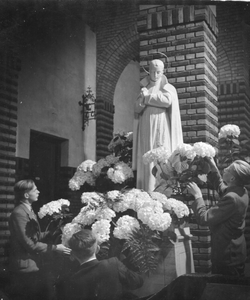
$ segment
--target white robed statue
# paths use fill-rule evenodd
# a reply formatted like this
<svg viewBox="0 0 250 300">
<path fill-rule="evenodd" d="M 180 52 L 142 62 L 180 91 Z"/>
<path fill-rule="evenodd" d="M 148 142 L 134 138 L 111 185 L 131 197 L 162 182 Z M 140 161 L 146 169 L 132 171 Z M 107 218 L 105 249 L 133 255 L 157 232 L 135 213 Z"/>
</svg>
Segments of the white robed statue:
<svg viewBox="0 0 250 300">
<path fill-rule="evenodd" d="M 156 180 L 152 173 L 153 163 L 145 165 L 141 157 L 148 151 L 163 145 L 171 154 L 179 144 L 183 143 L 183 138 L 178 97 L 177 92 L 174 86 L 170 84 L 164 74 L 164 64 L 161 60 L 155 59 L 150 62 L 149 73 L 145 78 L 141 80 L 141 91 L 135 103 L 135 114 L 133 134 L 133 158 L 132 162 L 134 170 L 137 170 L 137 174 L 136 187 L 149 192 L 154 190 L 156 186 Z"/>
</svg>

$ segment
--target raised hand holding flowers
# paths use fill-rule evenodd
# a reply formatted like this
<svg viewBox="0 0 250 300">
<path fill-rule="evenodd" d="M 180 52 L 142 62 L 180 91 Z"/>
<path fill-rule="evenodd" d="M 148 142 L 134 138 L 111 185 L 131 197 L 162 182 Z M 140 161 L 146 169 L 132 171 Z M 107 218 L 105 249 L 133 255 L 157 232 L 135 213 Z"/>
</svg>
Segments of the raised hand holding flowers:
<svg viewBox="0 0 250 300">
<path fill-rule="evenodd" d="M 155 190 L 163 193 L 169 197 L 172 193 L 181 193 L 186 187 L 186 183 L 190 181 L 194 181 L 201 185 L 203 183 L 201 175 L 209 173 L 209 165 L 206 161 L 206 157 L 215 157 L 215 149 L 210 145 L 206 143 L 201 142 L 197 142 L 192 146 L 188 144 L 182 144 L 178 146 L 175 150 L 170 156 L 163 153 L 157 160 L 156 164 L 152 171 L 152 172 L 157 179 L 157 186 Z M 154 157 L 154 153 L 158 153 L 158 148 L 144 154 L 144 163 L 152 162 L 147 157 Z"/>
</svg>

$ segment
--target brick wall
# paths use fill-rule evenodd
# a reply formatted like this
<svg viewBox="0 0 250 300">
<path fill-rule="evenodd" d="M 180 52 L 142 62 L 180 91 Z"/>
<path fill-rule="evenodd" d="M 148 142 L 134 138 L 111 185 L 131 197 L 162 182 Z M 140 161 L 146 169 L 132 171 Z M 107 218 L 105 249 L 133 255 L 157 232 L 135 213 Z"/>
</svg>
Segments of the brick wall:
<svg viewBox="0 0 250 300">
<path fill-rule="evenodd" d="M 245 23 L 249 21 L 249 15 L 245 15 L 245 7 L 244 3 L 228 3 L 226 4 L 217 5 L 217 16 L 219 32 L 217 50 L 218 48 L 218 81 L 219 127 L 220 127 L 226 124 L 235 124 L 239 126 L 241 130 L 240 139 L 250 139 L 250 133 L 250 72 L 250 27 Z M 249 207 L 246 219 L 246 229 L 245 234 L 247 242 L 247 247 L 248 259 L 250 259 L 250 207 Z"/>
<path fill-rule="evenodd" d="M 0 55 L 0 265 L 4 264 L 6 261 L 6 252 L 8 249 L 9 232 L 8 225 L 8 217 L 13 209 L 14 205 L 13 187 L 15 182 L 15 169 L 16 161 L 15 159 L 16 143 L 17 119 L 18 73 L 20 69 L 20 62 L 16 57 L 15 53 L 9 50 L 10 51 L 2 51 Z"/>
<path fill-rule="evenodd" d="M 216 17 L 210 6 L 183 6 L 167 5 L 140 11 L 138 19 L 138 30 L 140 37 L 140 64 L 147 70 L 149 61 L 156 58 L 161 58 L 157 52 L 162 52 L 167 54 L 168 58 L 168 63 L 167 76 L 169 80 L 176 88 L 178 93 L 181 113 L 184 139 L 184 143 L 193 143 L 199 141 L 208 142 L 216 147 L 217 143 L 217 89 L 216 85 L 217 77 L 216 46 L 217 30 Z M 210 233 L 207 227 L 198 226 L 193 219 L 190 225 L 192 234 L 194 235 L 193 248 L 195 267 L 196 272 L 208 272 L 211 266 L 210 257 Z M 208 191 L 204 191 L 206 203 L 210 205 L 211 203 Z M 143 71 L 140 76 L 144 77 L 146 75 Z"/>
<path fill-rule="evenodd" d="M 243 12 L 243 8 L 241 4 L 237 3 L 237 4 L 218 5 L 217 11 L 218 17 L 219 34 L 218 41 L 218 90 L 219 112 L 219 126 L 231 123 L 238 125 L 242 130 L 241 138 L 250 138 L 250 125 L 249 121 L 250 117 L 250 104 L 249 99 L 250 95 L 249 84 L 249 32 L 246 27 L 244 31 Z"/>
<path fill-rule="evenodd" d="M 97 43 L 97 100 L 97 104 L 96 108 L 97 114 L 96 125 L 97 123 L 96 136 L 96 152 L 97 160 L 109 154 L 107 147 L 108 144 L 112 138 L 113 130 L 113 115 L 114 113 L 113 100 L 116 84 L 123 70 L 132 59 L 136 59 L 138 55 L 138 49 L 139 43 L 136 25 L 137 11 L 137 6 L 129 1 L 124 3 L 120 2 L 113 3 L 112 1 L 98 3 L 98 9 L 97 14 L 98 24 L 96 29 Z"/>
</svg>

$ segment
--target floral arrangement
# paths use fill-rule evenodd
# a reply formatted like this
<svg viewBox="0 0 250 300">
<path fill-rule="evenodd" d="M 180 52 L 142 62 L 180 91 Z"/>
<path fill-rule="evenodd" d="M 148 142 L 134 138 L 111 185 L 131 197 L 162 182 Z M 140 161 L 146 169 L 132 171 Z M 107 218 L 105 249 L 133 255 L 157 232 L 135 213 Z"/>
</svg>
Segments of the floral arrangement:
<svg viewBox="0 0 250 300">
<path fill-rule="evenodd" d="M 209 171 L 209 165 L 206 161 L 206 157 L 214 157 L 216 153 L 215 149 L 209 144 L 201 142 L 196 142 L 193 146 L 188 144 L 180 144 L 170 156 L 162 147 L 149 151 L 143 155 L 143 160 L 145 164 L 152 162 L 156 163 L 152 171 L 157 180 L 157 186 L 155 190 L 163 193 L 168 196 L 178 193 L 182 193 L 186 187 L 186 183 L 190 181 L 194 181 L 201 186 L 206 183 L 206 175 Z"/>
<path fill-rule="evenodd" d="M 250 161 L 250 140 L 239 140 L 240 134 L 241 133 L 240 128 L 236 125 L 232 124 L 229 124 L 222 126 L 219 132 L 219 154 L 220 164 L 222 168 L 223 168 L 232 163 L 234 160 L 239 159 L 244 160 L 249 163 Z"/>
<path fill-rule="evenodd" d="M 38 213 L 39 218 L 43 219 L 46 215 L 51 216 L 59 215 L 62 216 L 62 209 L 64 206 L 68 207 L 70 206 L 70 202 L 68 200 L 64 199 L 60 199 L 58 200 L 52 201 L 46 204 L 41 207 Z"/>
<path fill-rule="evenodd" d="M 91 228 L 97 237 L 102 250 L 100 255 L 109 255 L 111 251 L 120 258 L 122 254 L 126 258 L 129 265 L 133 265 L 142 273 L 147 273 L 155 270 L 158 264 L 159 254 L 162 250 L 163 242 L 163 235 L 167 236 L 168 229 L 173 234 L 171 226 L 175 223 L 185 220 L 189 214 L 189 208 L 182 202 L 172 198 L 168 198 L 163 194 L 156 192 L 147 193 L 147 192 L 135 188 L 128 190 L 115 190 L 104 193 L 90 192 L 83 193 L 81 197 L 81 201 L 84 205 L 78 215 L 73 219 L 71 223 L 66 224 L 63 229 L 62 242 L 66 245 L 72 234 L 83 228 Z"/>
<path fill-rule="evenodd" d="M 70 179 L 69 184 L 69 188 L 72 190 L 79 190 L 81 186 L 86 183 L 100 192 L 113 189 L 116 184 L 121 185 L 131 185 L 133 182 L 134 175 L 131 167 L 132 163 L 132 132 L 129 133 L 115 134 L 114 137 L 108 146 L 108 149 L 113 152 L 113 153 L 101 159 L 97 163 L 91 160 L 87 160 L 83 162 L 78 166 L 74 176 Z"/>
<path fill-rule="evenodd" d="M 52 237 L 53 237 L 57 238 L 61 233 L 61 229 L 65 224 L 71 220 L 73 215 L 70 213 L 69 208 L 70 204 L 69 200 L 65 199 L 60 199 L 58 200 L 52 201 L 46 204 L 41 207 L 38 213 L 39 218 L 42 219 L 47 219 L 48 226 L 47 224 L 46 231 L 52 228 L 53 226 L 53 230 Z"/>
</svg>

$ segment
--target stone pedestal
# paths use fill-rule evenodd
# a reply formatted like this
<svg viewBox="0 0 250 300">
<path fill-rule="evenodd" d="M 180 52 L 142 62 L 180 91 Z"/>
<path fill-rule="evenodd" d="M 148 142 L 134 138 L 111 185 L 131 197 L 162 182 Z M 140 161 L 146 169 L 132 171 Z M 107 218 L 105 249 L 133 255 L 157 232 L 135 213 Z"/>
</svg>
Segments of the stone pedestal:
<svg viewBox="0 0 250 300">
<path fill-rule="evenodd" d="M 159 264 L 157 269 L 155 273 L 148 276 L 144 274 L 144 282 L 143 286 L 139 289 L 132 292 L 140 297 L 148 296 L 154 294 L 158 292 L 163 288 L 170 283 L 179 276 L 186 274 L 194 273 L 194 267 L 191 240 L 192 234 L 191 236 L 189 227 L 182 228 L 184 229 L 175 228 L 177 239 L 175 243 L 169 242 L 169 245 L 167 247 L 167 255 Z"/>
</svg>

